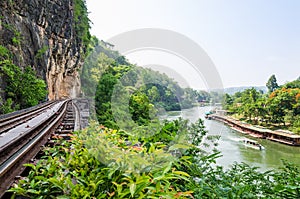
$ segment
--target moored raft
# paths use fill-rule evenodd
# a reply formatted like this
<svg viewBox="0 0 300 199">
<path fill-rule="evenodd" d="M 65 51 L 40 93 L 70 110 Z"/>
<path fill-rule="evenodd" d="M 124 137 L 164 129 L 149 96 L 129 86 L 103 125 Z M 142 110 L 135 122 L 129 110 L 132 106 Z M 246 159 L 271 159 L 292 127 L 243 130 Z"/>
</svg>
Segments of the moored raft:
<svg viewBox="0 0 300 199">
<path fill-rule="evenodd" d="M 283 130 L 279 130 L 273 131 L 269 129 L 256 127 L 251 125 L 234 119 L 226 116 L 222 116 L 214 114 L 208 115 L 208 119 L 212 119 L 225 123 L 231 127 L 233 129 L 244 134 L 247 134 L 253 137 L 258 138 L 265 139 L 293 146 L 300 146 L 300 135 L 295 134 L 289 131 Z"/>
</svg>

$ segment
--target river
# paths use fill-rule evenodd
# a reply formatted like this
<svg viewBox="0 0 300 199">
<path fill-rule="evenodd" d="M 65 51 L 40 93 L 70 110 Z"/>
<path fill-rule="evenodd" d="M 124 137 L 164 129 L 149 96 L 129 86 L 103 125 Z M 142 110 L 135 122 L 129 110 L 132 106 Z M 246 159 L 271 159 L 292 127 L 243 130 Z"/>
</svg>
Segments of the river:
<svg viewBox="0 0 300 199">
<path fill-rule="evenodd" d="M 239 140 L 245 137 L 245 135 L 240 133 L 221 123 L 213 120 L 207 120 L 204 118 L 205 112 L 211 110 L 211 107 L 196 107 L 189 109 L 185 109 L 181 111 L 174 111 L 168 112 L 167 119 L 174 119 L 180 117 L 188 119 L 192 122 L 194 122 L 199 118 L 203 119 L 207 130 L 209 135 L 220 135 L 220 139 L 217 141 L 218 145 L 217 148 L 223 156 L 217 159 L 217 164 L 221 165 L 225 168 L 227 168 L 235 162 L 244 162 L 252 166 L 256 166 L 260 168 L 259 170 L 264 171 L 271 169 L 275 169 L 282 165 L 282 159 L 283 159 L 296 164 L 300 166 L 300 147 L 294 147 L 262 139 L 257 139 L 250 137 L 249 138 L 258 142 L 266 148 L 261 151 L 244 146 Z"/>
</svg>

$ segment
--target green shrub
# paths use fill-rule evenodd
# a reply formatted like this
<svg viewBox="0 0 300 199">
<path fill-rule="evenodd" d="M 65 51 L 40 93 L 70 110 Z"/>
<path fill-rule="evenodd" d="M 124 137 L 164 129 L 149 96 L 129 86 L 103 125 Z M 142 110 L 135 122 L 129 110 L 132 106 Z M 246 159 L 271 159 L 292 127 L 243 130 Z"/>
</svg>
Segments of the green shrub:
<svg viewBox="0 0 300 199">
<path fill-rule="evenodd" d="M 10 59 L 11 57 L 10 51 L 5 47 L 1 45 L 0 46 L 0 61 L 2 61 Z"/>
<path fill-rule="evenodd" d="M 162 139 L 150 137 L 141 140 L 132 133 L 119 130 L 110 130 L 101 125 L 94 123 L 88 128 L 76 133 L 70 141 L 62 141 L 53 148 L 44 148 L 45 156 L 36 164 L 25 164 L 32 169 L 28 176 L 23 178 L 9 190 L 15 197 L 19 195 L 31 198 L 154 198 L 249 198 L 300 198 L 300 176 L 299 167 L 285 162 L 283 167 L 276 171 L 259 172 L 256 167 L 251 167 L 244 163 L 235 163 L 226 171 L 220 166 L 215 165 L 216 158 L 220 156 L 218 152 L 210 154 L 203 152 L 198 146 L 202 143 L 206 132 L 203 128 L 203 121 L 200 120 L 190 126 L 187 121 L 179 120 L 178 121 L 168 122 L 162 127 L 162 131 L 169 132 L 167 137 L 162 134 Z"/>
<path fill-rule="evenodd" d="M 7 99 L 4 103 L 8 108 L 2 108 L 1 113 L 5 113 L 20 109 L 27 108 L 36 105 L 41 101 L 45 100 L 47 92 L 46 88 L 46 84 L 44 80 L 37 78 L 35 71 L 30 67 L 26 67 L 23 71 L 17 66 L 13 64 L 11 60 L 7 59 L 3 60 L 0 60 L 0 74 L 3 82 L 5 82 L 6 86 L 4 89 Z M 2 56 L 5 57 L 7 56 Z"/>
<path fill-rule="evenodd" d="M 15 111 L 15 109 L 11 106 L 13 106 L 13 102 L 11 98 L 8 98 L 2 105 L 1 103 L 0 113 L 1 111 L 4 115 L 5 114 Z"/>
<path fill-rule="evenodd" d="M 25 165 L 32 168 L 27 177 L 19 181 L 10 191 L 16 195 L 20 195 L 32 198 L 49 198 L 53 197 L 76 198 L 161 198 L 192 198 L 192 191 L 186 191 L 181 189 L 182 185 L 190 181 L 190 175 L 180 168 L 181 161 L 185 161 L 189 157 L 175 158 L 167 151 L 166 145 L 159 143 L 140 143 L 128 133 L 123 131 L 111 130 L 105 128 L 94 124 L 89 128 L 75 134 L 70 142 L 64 142 L 60 145 L 53 148 L 46 148 L 45 151 L 46 156 L 35 165 L 29 164 Z"/>
</svg>

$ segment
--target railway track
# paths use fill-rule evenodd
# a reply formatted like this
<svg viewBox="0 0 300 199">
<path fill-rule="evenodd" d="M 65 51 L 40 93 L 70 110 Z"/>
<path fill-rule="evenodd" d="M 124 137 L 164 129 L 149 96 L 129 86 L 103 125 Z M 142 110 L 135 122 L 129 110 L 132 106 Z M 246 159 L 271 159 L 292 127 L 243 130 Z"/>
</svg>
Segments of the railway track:
<svg viewBox="0 0 300 199">
<path fill-rule="evenodd" d="M 70 100 L 65 101 L 58 101 L 50 103 L 29 112 L 13 116 L 11 119 L 0 120 L 1 125 L 4 129 L 0 135 L 0 199 L 4 196 L 5 192 L 11 185 L 15 179 L 15 177 L 20 175 L 24 169 L 23 164 L 31 161 L 38 153 L 43 145 L 52 141 L 50 140 L 60 138 L 69 139 L 71 133 L 75 130 L 80 130 L 79 111 L 76 105 Z M 9 122 L 10 120 L 14 125 L 14 128 Z M 2 125 L 2 122 L 8 124 Z"/>
<path fill-rule="evenodd" d="M 24 112 L 19 113 L 10 115 L 10 116 L 0 119 L 0 137 L 1 135 L 1 134 L 6 132 L 12 128 L 29 120 L 37 115 L 41 113 L 50 107 L 54 104 L 58 102 L 59 101 L 51 101 L 49 102 L 43 104 L 43 105 L 35 107 L 34 109 L 30 109 Z"/>
</svg>

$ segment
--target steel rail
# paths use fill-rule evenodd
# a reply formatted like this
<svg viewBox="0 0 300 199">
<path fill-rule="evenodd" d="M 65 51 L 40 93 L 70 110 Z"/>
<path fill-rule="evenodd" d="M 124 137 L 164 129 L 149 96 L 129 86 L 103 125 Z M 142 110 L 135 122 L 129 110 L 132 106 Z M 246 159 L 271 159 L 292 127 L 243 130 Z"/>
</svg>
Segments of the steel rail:
<svg viewBox="0 0 300 199">
<path fill-rule="evenodd" d="M 50 136 L 56 129 L 60 124 L 64 117 L 66 113 L 68 101 L 64 101 L 58 111 L 58 114 L 54 114 L 45 121 L 41 123 L 37 126 L 25 134 L 23 134 L 16 139 L 11 142 L 4 147 L 2 147 L 0 153 L 2 157 L 2 161 L 0 165 L 0 199 L 5 192 L 9 187 L 13 183 L 15 176 L 20 175 L 24 168 L 23 164 L 30 161 L 40 150 L 40 147 L 46 143 L 50 137 Z M 17 150 L 10 152 L 8 151 L 17 146 L 19 146 Z M 21 140 L 26 140 L 20 144 L 19 141 Z"/>
<path fill-rule="evenodd" d="M 0 119 L 0 137 L 1 135 L 1 134 L 20 124 L 21 124 L 34 117 L 38 114 L 42 112 L 48 108 L 59 102 L 60 101 L 53 101 L 46 103 L 33 109 L 28 110 L 24 112 L 19 113 Z"/>
<path fill-rule="evenodd" d="M 51 117 L 45 120 L 38 125 L 31 127 L 33 128 L 28 128 L 28 130 L 24 132 L 19 136 L 15 138 L 9 142 L 2 146 L 0 146 L 0 164 L 1 164 L 6 160 L 8 156 L 10 156 L 16 152 L 26 143 L 30 140 L 34 138 L 33 137 L 37 135 L 41 128 L 43 128 L 44 125 L 48 125 L 49 120 L 57 116 L 54 113 Z"/>
</svg>

